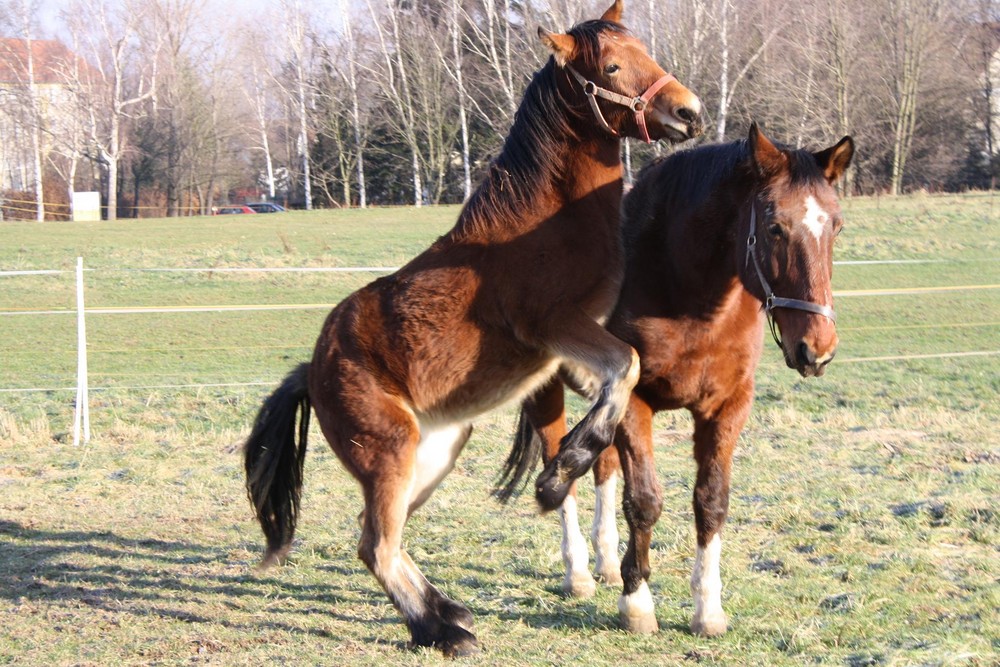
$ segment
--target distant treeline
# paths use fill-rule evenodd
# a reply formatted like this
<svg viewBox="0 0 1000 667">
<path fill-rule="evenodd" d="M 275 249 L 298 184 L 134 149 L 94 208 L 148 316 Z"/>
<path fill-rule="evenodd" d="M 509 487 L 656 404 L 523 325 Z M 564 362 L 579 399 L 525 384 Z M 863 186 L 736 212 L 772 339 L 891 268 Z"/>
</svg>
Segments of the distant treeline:
<svg viewBox="0 0 1000 667">
<path fill-rule="evenodd" d="M 299 207 L 461 202 L 500 147 L 528 79 L 547 57 L 535 34 L 538 25 L 558 31 L 601 13 L 608 2 L 492 0 L 372 0 L 317 6 L 286 0 L 253 16 L 231 16 L 222 0 L 75 0 L 55 26 L 39 26 L 33 2 L 11 0 L 0 16 L 0 28 L 10 37 L 0 51 L 9 83 L 0 83 L 3 186 L 26 198 L 65 204 L 71 189 L 101 189 L 111 217 L 137 214 L 184 215 L 234 200 L 270 198 Z M 705 142 L 741 138 L 753 118 L 772 136 L 794 146 L 822 147 L 849 133 L 859 148 L 846 187 L 852 193 L 992 188 L 997 170 L 997 94 L 992 85 L 1000 76 L 995 0 L 800 0 L 625 0 L 625 22 L 663 65 L 703 98 L 708 122 Z M 10 45 L 54 35 L 65 45 L 58 58 Z M 666 147 L 628 143 L 626 164 L 633 172 Z"/>
</svg>

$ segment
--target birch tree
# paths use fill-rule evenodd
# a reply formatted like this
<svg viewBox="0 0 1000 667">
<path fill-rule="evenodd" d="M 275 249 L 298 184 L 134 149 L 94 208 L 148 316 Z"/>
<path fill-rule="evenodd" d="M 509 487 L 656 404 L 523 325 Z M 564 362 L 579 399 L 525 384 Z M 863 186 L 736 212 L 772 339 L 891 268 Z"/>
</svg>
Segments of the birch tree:
<svg viewBox="0 0 1000 667">
<path fill-rule="evenodd" d="M 388 29 L 383 28 L 375 7 L 367 0 L 370 14 L 376 28 L 380 50 L 384 63 L 383 91 L 397 115 L 397 122 L 402 135 L 410 151 L 413 191 L 413 206 L 420 207 L 423 203 L 424 196 L 420 164 L 420 149 L 417 133 L 415 104 L 410 92 L 409 72 L 400 35 L 399 19 L 393 0 L 387 0 L 387 19 L 389 23 Z"/>
<path fill-rule="evenodd" d="M 285 17 L 285 44 L 288 51 L 288 63 L 292 78 L 292 98 L 297 117 L 297 128 L 296 151 L 301 163 L 302 181 L 305 208 L 310 211 L 312 207 L 310 144 L 307 109 L 309 94 L 309 78 L 307 58 L 308 37 L 305 13 L 298 0 L 281 0 L 282 13 Z"/>
<path fill-rule="evenodd" d="M 918 116 L 921 81 L 930 51 L 932 35 L 940 27 L 942 0 L 886 0 L 887 20 L 883 22 L 891 66 L 887 81 L 893 106 L 891 123 L 893 133 L 889 193 L 895 195 L 901 192 Z"/>
<path fill-rule="evenodd" d="M 254 138 L 248 145 L 249 150 L 260 153 L 262 157 L 264 185 L 270 199 L 274 199 L 277 195 L 274 161 L 270 135 L 273 118 L 274 99 L 270 93 L 272 81 L 277 78 L 273 73 L 274 64 L 270 49 L 271 43 L 259 32 L 252 29 L 252 22 L 247 22 L 246 28 L 239 31 L 242 40 L 238 46 L 238 60 L 243 66 L 240 76 L 242 81 L 242 91 L 247 104 L 251 121 L 247 134 Z"/>
<path fill-rule="evenodd" d="M 737 90 L 754 64 L 758 60 L 781 29 L 782 25 L 777 23 L 767 28 L 767 32 L 763 34 L 755 48 L 748 49 L 742 59 L 742 64 L 737 59 L 740 54 L 737 44 L 752 45 L 751 40 L 744 34 L 742 42 L 737 42 L 735 32 L 741 18 L 734 0 L 718 0 L 716 19 L 718 27 L 720 61 L 718 78 L 719 86 L 718 102 L 716 114 L 716 140 L 721 142 L 725 139 L 730 108 Z M 759 20 L 744 21 L 752 25 L 759 25 L 763 22 Z"/>
<path fill-rule="evenodd" d="M 45 221 L 45 205 L 43 189 L 43 153 L 42 136 L 45 120 L 42 114 L 36 75 L 35 39 L 34 40 L 38 3 L 30 0 L 17 0 L 8 7 L 11 22 L 24 48 L 0 48 L 0 56 L 12 64 L 11 70 L 17 79 L 14 97 L 16 108 L 8 110 L 16 124 L 27 133 L 28 144 L 26 153 L 30 157 L 31 181 L 34 196 L 35 220 Z"/>
<path fill-rule="evenodd" d="M 143 6 L 133 0 L 128 0 L 117 9 L 110 6 L 108 0 L 78 0 L 63 14 L 76 42 L 82 45 L 96 69 L 85 72 L 85 79 L 72 82 L 74 93 L 85 98 L 80 106 L 89 109 L 88 120 L 91 147 L 96 153 L 93 157 L 103 165 L 106 174 L 107 220 L 117 220 L 119 173 L 120 162 L 128 145 L 126 126 L 143 102 L 155 95 L 156 58 L 139 62 L 136 57 L 139 52 L 138 28 L 143 18 Z M 157 55 L 161 43 L 158 39 L 146 52 Z M 129 76 L 130 65 L 136 69 L 134 78 Z"/>
<path fill-rule="evenodd" d="M 364 157 L 367 140 L 363 125 L 358 88 L 359 51 L 352 22 L 353 13 L 349 10 L 347 0 L 341 0 L 343 37 L 346 48 L 346 56 L 345 71 L 351 106 L 351 123 L 353 132 L 359 207 L 363 209 L 367 207 L 367 192 Z M 349 192 L 346 203 L 350 204 Z"/>
</svg>

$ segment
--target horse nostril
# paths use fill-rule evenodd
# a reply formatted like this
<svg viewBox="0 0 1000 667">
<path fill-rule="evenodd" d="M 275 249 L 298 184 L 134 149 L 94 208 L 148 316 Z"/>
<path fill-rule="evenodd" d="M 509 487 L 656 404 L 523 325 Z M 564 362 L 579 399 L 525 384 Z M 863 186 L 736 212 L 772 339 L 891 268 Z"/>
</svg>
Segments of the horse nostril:
<svg viewBox="0 0 1000 667">
<path fill-rule="evenodd" d="M 689 124 L 692 124 L 696 122 L 698 118 L 698 113 L 695 111 L 686 107 L 679 107 L 674 110 L 675 116 L 681 120 Z"/>
<path fill-rule="evenodd" d="M 797 360 L 800 366 L 805 367 L 809 367 L 815 365 L 816 361 L 816 357 L 814 352 L 810 346 L 806 342 L 801 341 L 796 348 Z"/>
</svg>

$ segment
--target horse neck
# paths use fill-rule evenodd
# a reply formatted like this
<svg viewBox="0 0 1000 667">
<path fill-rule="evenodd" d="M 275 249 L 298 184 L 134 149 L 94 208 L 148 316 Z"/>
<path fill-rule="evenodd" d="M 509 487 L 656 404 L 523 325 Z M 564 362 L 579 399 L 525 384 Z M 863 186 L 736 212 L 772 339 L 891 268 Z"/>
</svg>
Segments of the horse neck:
<svg viewBox="0 0 1000 667">
<path fill-rule="evenodd" d="M 679 217 L 682 228 L 669 232 L 665 249 L 670 259 L 668 263 L 673 269 L 673 279 L 683 282 L 690 293 L 698 294 L 703 298 L 723 298 L 731 289 L 738 276 L 744 248 L 739 229 L 740 203 L 747 195 L 743 189 L 724 184 L 693 210 Z"/>
<path fill-rule="evenodd" d="M 453 233 L 467 240 L 487 236 L 493 241 L 498 234 L 507 237 L 522 233 L 555 215 L 567 205 L 586 199 L 595 193 L 615 210 L 607 221 L 617 230 L 622 178 L 619 140 L 598 129 L 589 114 L 580 114 L 567 99 L 566 91 L 558 90 L 551 64 L 537 74 L 529 86 L 501 152 L 492 165 L 488 174 L 464 208 Z"/>
<path fill-rule="evenodd" d="M 617 138 L 601 136 L 589 138 L 575 144 L 567 153 L 563 172 L 564 177 L 555 185 L 555 189 L 563 203 L 578 201 L 599 190 L 617 184 L 619 197 L 621 193 L 622 167 L 620 156 L 620 143 Z"/>
</svg>

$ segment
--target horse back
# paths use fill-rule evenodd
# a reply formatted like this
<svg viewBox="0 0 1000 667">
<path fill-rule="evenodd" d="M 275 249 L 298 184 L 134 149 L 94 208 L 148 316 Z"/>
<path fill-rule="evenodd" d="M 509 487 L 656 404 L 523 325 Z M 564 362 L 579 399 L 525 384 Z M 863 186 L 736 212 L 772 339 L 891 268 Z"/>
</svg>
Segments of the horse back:
<svg viewBox="0 0 1000 667">
<path fill-rule="evenodd" d="M 694 408 L 708 411 L 737 392 L 752 392 L 753 376 L 761 350 L 761 319 L 759 302 L 746 291 L 738 277 L 731 249 L 732 243 L 720 243 L 732 221 L 725 195 L 715 196 L 710 187 L 700 193 L 685 183 L 697 177 L 697 156 L 676 155 L 655 161 L 645 169 L 623 203 L 623 237 L 627 254 L 626 271 L 619 300 L 607 328 L 638 351 L 642 363 L 640 379 L 635 391 L 655 410 Z"/>
</svg>

